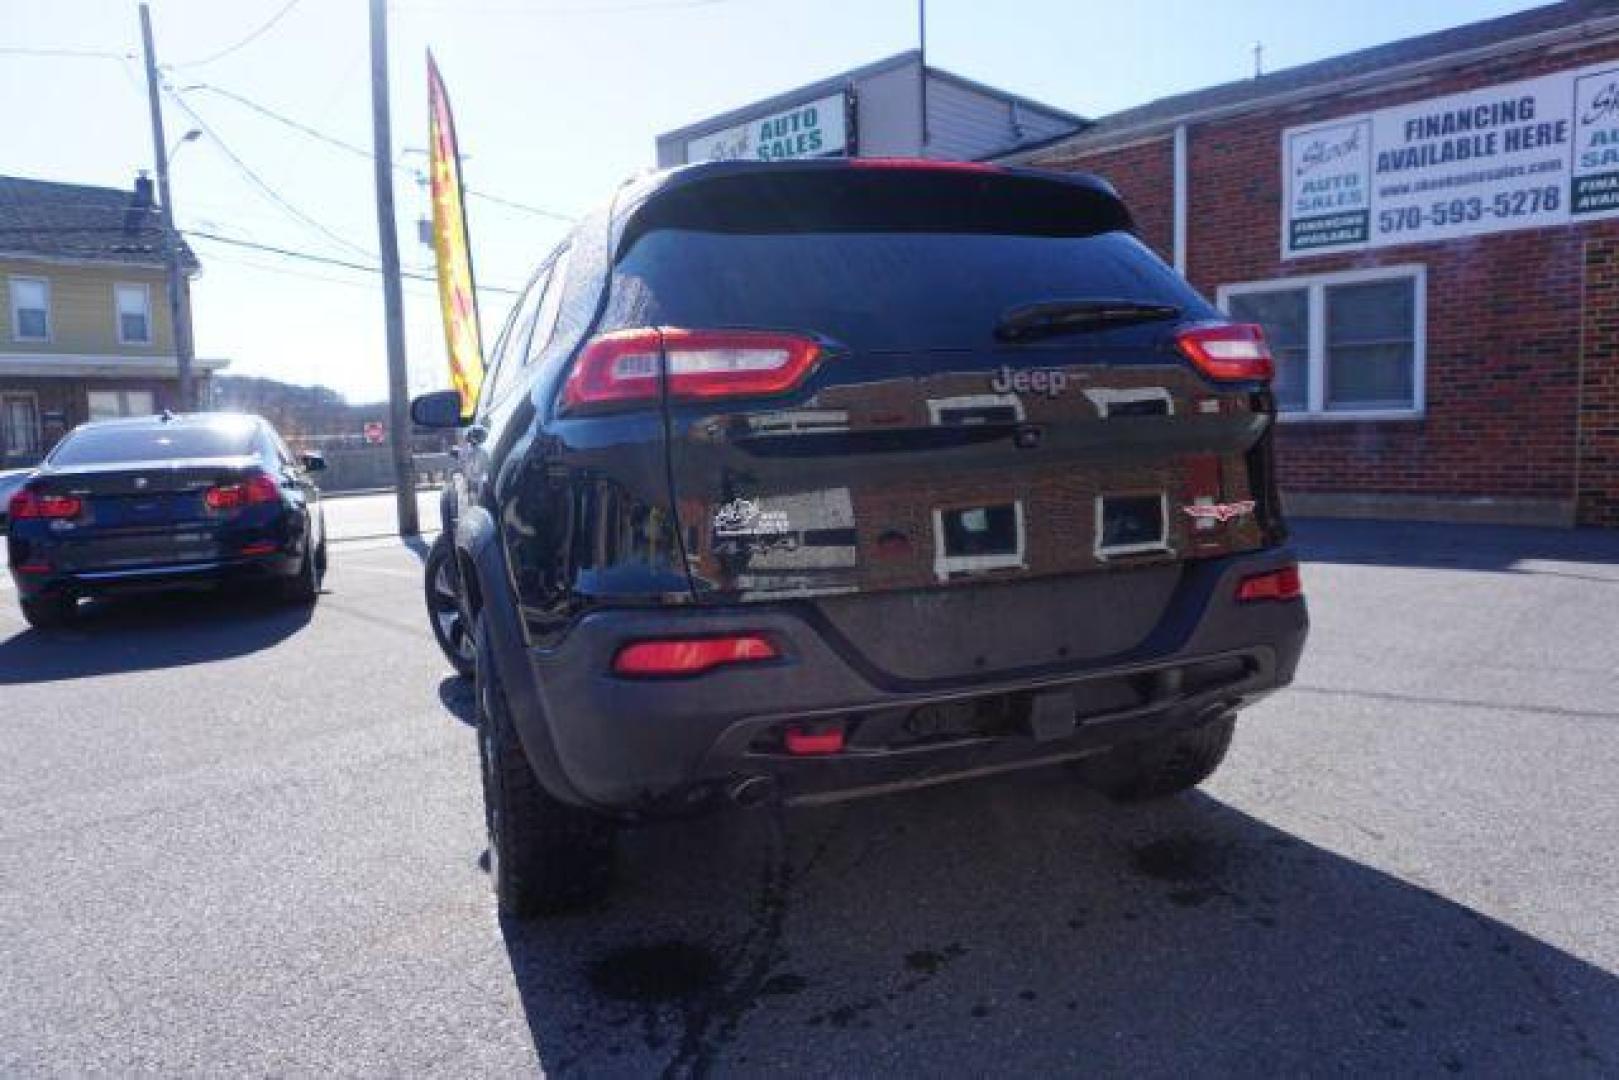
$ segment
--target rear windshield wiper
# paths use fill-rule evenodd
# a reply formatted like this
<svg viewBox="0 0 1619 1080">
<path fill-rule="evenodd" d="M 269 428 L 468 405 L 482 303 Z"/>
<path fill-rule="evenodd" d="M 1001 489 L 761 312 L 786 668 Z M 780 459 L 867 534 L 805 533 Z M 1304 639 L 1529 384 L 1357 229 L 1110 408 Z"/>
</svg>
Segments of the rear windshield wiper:
<svg viewBox="0 0 1619 1080">
<path fill-rule="evenodd" d="M 1172 320 L 1181 316 L 1181 309 L 1175 305 L 1118 299 L 1075 299 L 1046 301 L 1011 308 L 1000 316 L 995 329 L 996 338 L 1005 341 L 1025 341 L 1047 336 L 1149 322 Z"/>
</svg>

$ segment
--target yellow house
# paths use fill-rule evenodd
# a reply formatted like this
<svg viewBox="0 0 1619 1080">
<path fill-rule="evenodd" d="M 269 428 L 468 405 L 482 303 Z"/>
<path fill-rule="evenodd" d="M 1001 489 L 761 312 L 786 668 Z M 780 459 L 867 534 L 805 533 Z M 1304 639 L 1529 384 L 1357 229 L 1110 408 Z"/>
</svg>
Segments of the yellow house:
<svg viewBox="0 0 1619 1080">
<path fill-rule="evenodd" d="M 0 468 L 35 463 L 67 431 L 84 420 L 152 413 L 176 404 L 178 385 L 160 220 L 149 179 L 140 176 L 129 191 L 0 176 Z M 208 375 L 226 362 L 200 359 L 195 365 L 198 400 L 208 401 Z M 188 282 L 200 268 L 187 248 L 181 252 Z"/>
</svg>

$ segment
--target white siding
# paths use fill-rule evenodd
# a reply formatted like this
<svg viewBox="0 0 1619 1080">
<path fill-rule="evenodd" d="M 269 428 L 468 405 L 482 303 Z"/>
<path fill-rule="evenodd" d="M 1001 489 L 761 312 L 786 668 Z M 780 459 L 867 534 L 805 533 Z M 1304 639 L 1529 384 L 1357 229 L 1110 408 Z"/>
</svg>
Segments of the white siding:
<svg viewBox="0 0 1619 1080">
<path fill-rule="evenodd" d="M 1046 139 L 1072 129 L 1073 121 L 948 80 L 934 77 L 928 81 L 929 138 L 927 156 L 946 159 L 973 160 L 1017 145 Z"/>
<path fill-rule="evenodd" d="M 688 140 L 839 91 L 852 82 L 857 101 L 855 139 L 858 156 L 916 156 L 922 154 L 922 99 L 920 55 L 913 51 L 714 117 L 706 122 L 661 135 L 657 141 L 658 164 L 663 168 L 685 162 Z M 1049 139 L 1070 131 L 1076 124 L 1071 118 L 1026 102 L 1018 102 L 991 89 L 933 69 L 928 81 L 929 142 L 925 156 L 944 159 L 971 160 L 1006 151 L 1015 146 Z"/>
<path fill-rule="evenodd" d="M 855 88 L 858 99 L 858 154 L 865 157 L 916 156 L 920 149 L 920 84 L 917 65 L 913 63 L 860 80 Z"/>
</svg>

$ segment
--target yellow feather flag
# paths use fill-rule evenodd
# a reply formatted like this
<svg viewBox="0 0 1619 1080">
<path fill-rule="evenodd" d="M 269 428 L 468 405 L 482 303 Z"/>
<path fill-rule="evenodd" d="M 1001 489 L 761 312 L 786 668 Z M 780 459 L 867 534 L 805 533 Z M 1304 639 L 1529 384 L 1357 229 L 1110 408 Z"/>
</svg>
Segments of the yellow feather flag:
<svg viewBox="0 0 1619 1080">
<path fill-rule="evenodd" d="M 462 417 L 472 417 L 484 376 L 481 335 L 467 226 L 459 154 L 449 100 L 434 59 L 428 52 L 430 169 L 433 243 L 436 256 L 438 284 L 452 383 L 460 395 Z"/>
</svg>

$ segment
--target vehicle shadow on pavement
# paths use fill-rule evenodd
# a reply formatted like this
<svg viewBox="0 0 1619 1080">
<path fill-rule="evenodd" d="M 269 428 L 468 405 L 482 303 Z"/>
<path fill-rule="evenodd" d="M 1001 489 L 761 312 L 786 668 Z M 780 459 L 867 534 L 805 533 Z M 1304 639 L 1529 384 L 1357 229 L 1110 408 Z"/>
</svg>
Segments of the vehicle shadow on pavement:
<svg viewBox="0 0 1619 1080">
<path fill-rule="evenodd" d="M 441 704 L 454 718 L 471 727 L 477 726 L 475 689 L 472 680 L 455 675 L 444 678 L 439 684 L 438 691 Z"/>
<path fill-rule="evenodd" d="M 179 667 L 225 659 L 270 648 L 305 627 L 313 616 L 310 606 L 280 602 L 275 598 L 244 589 L 121 597 L 81 605 L 78 618 L 68 627 L 46 631 L 28 629 L 0 642 L 0 685 L 52 682 L 120 673 Z"/>
<path fill-rule="evenodd" d="M 1548 574 L 1619 584 L 1619 531 L 1336 519 L 1291 519 L 1292 541 L 1307 562 Z M 1585 573 L 1536 564 L 1563 563 L 1586 564 Z"/>
<path fill-rule="evenodd" d="M 1146 808 L 1118 809 L 1079 789 L 1058 769 L 784 815 L 766 811 L 642 829 L 627 835 L 619 893 L 601 911 L 501 927 L 540 1061 L 549 1074 L 695 1075 L 713 1072 L 809 1074 L 1119 1074 L 1430 1073 L 1478 1070 L 1500 1075 L 1590 1075 L 1619 1067 L 1619 978 L 1435 892 L 1308 843 L 1202 793 Z"/>
</svg>

